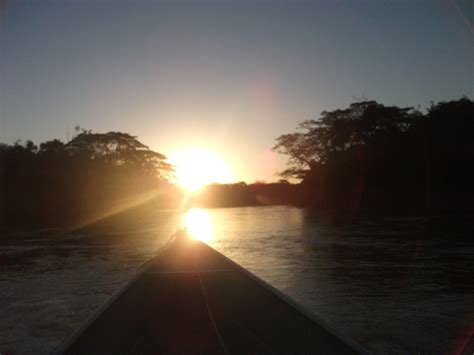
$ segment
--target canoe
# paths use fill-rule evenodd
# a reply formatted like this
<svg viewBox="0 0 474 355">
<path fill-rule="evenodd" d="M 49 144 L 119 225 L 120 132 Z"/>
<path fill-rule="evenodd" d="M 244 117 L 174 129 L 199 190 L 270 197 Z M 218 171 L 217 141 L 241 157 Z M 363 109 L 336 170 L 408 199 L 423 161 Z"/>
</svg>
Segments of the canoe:
<svg viewBox="0 0 474 355">
<path fill-rule="evenodd" d="M 319 319 L 283 294 L 231 260 L 204 243 L 187 237 L 183 231 L 176 234 L 175 238 L 144 266 L 128 284 L 114 295 L 97 313 L 76 332 L 65 340 L 54 353 L 59 354 L 243 354 L 286 353 L 355 354 L 364 352 L 358 345 L 337 334 Z"/>
</svg>

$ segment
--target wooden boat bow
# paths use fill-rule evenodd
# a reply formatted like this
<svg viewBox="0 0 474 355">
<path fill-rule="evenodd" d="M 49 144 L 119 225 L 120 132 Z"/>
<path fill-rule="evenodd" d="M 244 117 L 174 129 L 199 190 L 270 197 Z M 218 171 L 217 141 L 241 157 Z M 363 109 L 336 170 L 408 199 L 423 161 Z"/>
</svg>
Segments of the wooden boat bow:
<svg viewBox="0 0 474 355">
<path fill-rule="evenodd" d="M 364 352 L 358 345 L 338 335 L 319 319 L 289 298 L 234 262 L 202 242 L 188 238 L 182 230 L 176 234 L 174 239 L 140 270 L 132 280 L 106 303 L 99 312 L 57 349 L 56 354 L 156 354 L 160 353 L 175 354 L 237 354 L 260 353 L 295 353 L 351 354 Z"/>
</svg>

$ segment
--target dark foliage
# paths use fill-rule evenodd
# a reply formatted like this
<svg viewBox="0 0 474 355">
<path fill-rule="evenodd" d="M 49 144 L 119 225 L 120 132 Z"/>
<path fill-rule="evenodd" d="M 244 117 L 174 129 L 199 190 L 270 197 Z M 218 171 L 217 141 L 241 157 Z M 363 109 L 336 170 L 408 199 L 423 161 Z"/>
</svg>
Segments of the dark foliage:
<svg viewBox="0 0 474 355">
<path fill-rule="evenodd" d="M 0 144 L 0 225 L 35 225 L 42 226 L 77 223 L 95 215 L 126 199 L 146 191 L 150 191 L 166 184 L 166 179 L 172 171 L 172 167 L 165 161 L 166 157 L 151 150 L 129 134 L 114 132 L 102 134 L 83 130 L 80 134 L 66 144 L 58 140 L 53 140 L 40 144 L 39 149 L 31 140 L 25 143 L 17 142 L 12 145 Z"/>
<path fill-rule="evenodd" d="M 355 102 L 346 109 L 322 113 L 320 119 L 302 122 L 298 132 L 279 136 L 274 150 L 289 156 L 288 169 L 281 173 L 284 177 L 301 179 L 300 204 L 320 207 L 338 212 L 427 213 L 473 210 L 474 195 L 472 182 L 474 178 L 470 165 L 474 162 L 474 140 L 471 135 L 474 129 L 474 102 L 466 97 L 459 100 L 432 104 L 425 115 L 412 108 L 385 106 L 374 101 Z"/>
</svg>

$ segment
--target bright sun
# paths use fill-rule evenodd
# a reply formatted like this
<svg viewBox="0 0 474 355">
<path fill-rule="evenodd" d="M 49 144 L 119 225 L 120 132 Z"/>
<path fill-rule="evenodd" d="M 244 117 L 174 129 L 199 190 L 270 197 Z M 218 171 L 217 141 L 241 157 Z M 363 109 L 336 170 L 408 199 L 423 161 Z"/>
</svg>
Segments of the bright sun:
<svg viewBox="0 0 474 355">
<path fill-rule="evenodd" d="M 182 151 L 179 151 L 171 155 L 169 159 L 170 163 L 174 165 L 176 170 L 176 182 L 189 191 L 192 192 L 197 190 L 205 185 L 212 183 L 228 183 L 233 181 L 234 177 L 232 170 L 225 161 L 213 152 L 204 150 L 186 150 Z"/>
</svg>

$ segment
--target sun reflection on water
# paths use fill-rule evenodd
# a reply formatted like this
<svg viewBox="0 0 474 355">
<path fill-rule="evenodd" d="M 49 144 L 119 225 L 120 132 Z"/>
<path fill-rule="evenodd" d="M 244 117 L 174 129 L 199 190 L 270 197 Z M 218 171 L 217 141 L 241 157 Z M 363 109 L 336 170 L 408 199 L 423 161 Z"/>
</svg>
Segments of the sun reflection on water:
<svg viewBox="0 0 474 355">
<path fill-rule="evenodd" d="M 193 208 L 186 212 L 183 217 L 184 226 L 192 238 L 208 243 L 212 238 L 213 234 L 212 221 L 210 216 L 208 212 L 202 209 L 197 208 Z"/>
</svg>

